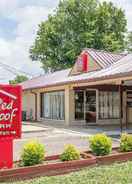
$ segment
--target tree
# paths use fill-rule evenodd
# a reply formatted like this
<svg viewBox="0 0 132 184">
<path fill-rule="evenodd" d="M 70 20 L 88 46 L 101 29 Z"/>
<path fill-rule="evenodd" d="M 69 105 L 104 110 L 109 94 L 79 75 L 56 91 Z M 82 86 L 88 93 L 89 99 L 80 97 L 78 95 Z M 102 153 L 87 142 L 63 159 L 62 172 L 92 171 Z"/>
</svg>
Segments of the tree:
<svg viewBox="0 0 132 184">
<path fill-rule="evenodd" d="M 95 43 L 95 47 L 99 49 L 105 49 L 105 50 L 114 52 L 114 51 L 118 52 L 119 51 L 123 51 L 125 47 L 125 34 L 127 30 L 126 27 L 127 24 L 125 16 L 123 10 L 114 6 L 113 3 L 109 2 L 109 3 L 104 2 L 101 4 L 99 4 L 99 7 L 97 13 L 97 31 Z"/>
<path fill-rule="evenodd" d="M 83 48 L 90 48 L 101 49 L 109 51 L 122 51 L 124 48 L 124 34 L 126 31 L 126 19 L 123 10 L 114 6 L 111 2 L 107 3 L 107 2 L 100 3 L 99 1 L 95 0 L 64 0 L 60 1 L 59 5 L 54 14 L 49 16 L 47 21 L 43 22 L 39 25 L 39 29 L 34 43 L 30 49 L 30 57 L 34 60 L 39 60 L 42 64 L 43 69 L 47 72 L 50 71 L 54 71 L 71 67 L 73 64 L 77 56 Z"/>
<path fill-rule="evenodd" d="M 126 39 L 127 45 L 127 50 L 128 52 L 132 52 L 132 32 L 128 32 L 127 37 L 127 41 Z"/>
<path fill-rule="evenodd" d="M 28 77 L 24 75 L 18 75 L 13 79 L 15 80 L 9 80 L 9 84 L 17 84 L 22 82 L 28 80 Z"/>
</svg>

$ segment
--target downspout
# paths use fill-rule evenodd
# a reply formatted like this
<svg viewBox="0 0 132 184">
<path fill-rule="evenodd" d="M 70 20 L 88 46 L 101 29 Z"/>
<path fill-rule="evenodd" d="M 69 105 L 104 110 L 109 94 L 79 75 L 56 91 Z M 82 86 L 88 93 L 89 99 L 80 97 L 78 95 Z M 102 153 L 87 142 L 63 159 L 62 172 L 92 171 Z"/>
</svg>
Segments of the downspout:
<svg viewBox="0 0 132 184">
<path fill-rule="evenodd" d="M 35 119 L 37 122 L 37 93 L 36 93 L 31 90 L 31 93 L 34 95 L 35 99 Z"/>
</svg>

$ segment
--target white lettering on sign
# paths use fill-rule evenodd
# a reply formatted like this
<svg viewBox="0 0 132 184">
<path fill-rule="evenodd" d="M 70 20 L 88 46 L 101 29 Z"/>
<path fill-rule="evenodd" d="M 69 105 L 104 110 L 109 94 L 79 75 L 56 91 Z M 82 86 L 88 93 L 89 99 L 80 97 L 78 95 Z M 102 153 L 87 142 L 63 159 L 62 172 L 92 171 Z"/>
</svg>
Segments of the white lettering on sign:
<svg viewBox="0 0 132 184">
<path fill-rule="evenodd" d="M 7 128 L 11 128 L 11 124 L 0 124 L 0 128 L 3 129 Z"/>
<path fill-rule="evenodd" d="M 16 131 L 0 131 L 0 135 L 4 135 L 2 136 L 9 135 L 15 135 L 16 133 Z"/>
<path fill-rule="evenodd" d="M 14 101 L 12 99 L 10 103 L 4 102 L 3 99 L 0 98 L 0 111 L 3 111 L 1 112 L 0 113 L 0 121 L 10 121 L 8 122 L 12 123 L 13 119 L 16 115 L 16 113 L 18 110 L 18 108 L 13 108 Z M 8 112 L 3 112 L 5 111 L 10 111 Z"/>
</svg>

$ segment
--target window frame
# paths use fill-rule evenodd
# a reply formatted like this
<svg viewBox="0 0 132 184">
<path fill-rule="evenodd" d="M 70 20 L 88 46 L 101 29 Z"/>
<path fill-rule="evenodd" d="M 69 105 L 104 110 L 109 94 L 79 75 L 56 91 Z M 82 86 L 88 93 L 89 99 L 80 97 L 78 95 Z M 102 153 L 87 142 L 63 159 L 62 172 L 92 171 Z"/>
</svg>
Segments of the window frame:
<svg viewBox="0 0 132 184">
<path fill-rule="evenodd" d="M 118 113 L 115 117 L 115 110 L 114 112 L 115 107 L 119 106 L 118 107 L 119 110 L 120 108 L 120 98 L 117 96 L 119 95 L 118 91 L 105 91 L 101 90 L 100 92 L 99 90 L 99 95 L 98 106 L 99 110 L 98 111 L 98 116 L 99 120 L 112 119 L 119 119 L 120 117 L 120 112 L 118 112 Z M 119 101 L 118 105 L 115 106 L 115 104 L 118 104 L 113 102 L 115 101 L 114 96 L 118 97 L 118 103 Z M 100 99 L 102 98 L 102 101 L 103 106 L 100 105 Z M 102 116 L 100 112 L 101 112 L 100 108 L 101 109 L 103 109 L 102 112 L 103 115 Z M 110 100 L 110 92 L 111 94 L 111 103 Z M 106 98 L 106 102 L 104 102 L 104 98 Z M 110 107 L 111 109 L 111 116 L 110 113 Z M 104 96 L 102 97 L 102 93 Z M 107 107 L 106 109 L 106 105 L 107 103 Z M 105 112 L 106 111 L 107 111 L 107 113 Z M 116 92 L 116 96 L 115 94 Z M 106 94 L 108 95 L 105 95 Z M 104 110 L 105 109 L 105 111 Z"/>
<path fill-rule="evenodd" d="M 55 91 L 51 91 L 41 92 L 40 95 L 40 117 L 47 120 L 56 120 L 60 121 L 63 120 L 61 121 L 65 120 L 65 91 L 63 90 L 57 90 Z M 53 112 L 49 112 L 52 113 L 51 117 L 50 118 L 46 117 L 44 117 L 44 107 L 45 109 L 44 104 L 44 100 L 45 102 L 44 98 L 45 94 L 49 94 L 60 93 L 62 92 L 63 94 L 63 110 L 64 110 L 63 114 L 63 118 L 53 118 Z"/>
</svg>

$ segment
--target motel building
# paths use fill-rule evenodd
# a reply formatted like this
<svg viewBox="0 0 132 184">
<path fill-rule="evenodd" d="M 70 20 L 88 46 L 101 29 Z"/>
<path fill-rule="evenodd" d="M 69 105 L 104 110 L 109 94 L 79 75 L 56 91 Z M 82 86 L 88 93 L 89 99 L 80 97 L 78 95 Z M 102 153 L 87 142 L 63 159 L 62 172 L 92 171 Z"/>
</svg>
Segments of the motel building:
<svg viewBox="0 0 132 184">
<path fill-rule="evenodd" d="M 21 84 L 23 88 L 23 111 L 25 114 L 25 120 L 32 120 L 44 122 L 51 124 L 63 124 L 68 126 L 71 125 L 118 125 L 122 127 L 127 127 L 132 124 L 132 54 L 118 54 L 92 49 L 84 49 L 77 58 L 73 67 L 71 68 L 40 76 L 24 82 Z"/>
</svg>

